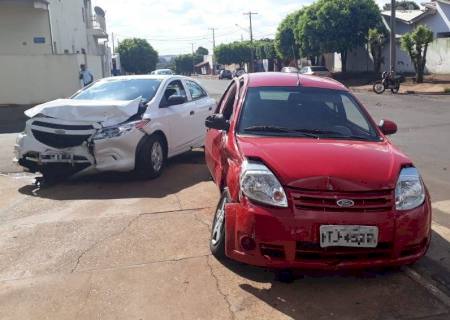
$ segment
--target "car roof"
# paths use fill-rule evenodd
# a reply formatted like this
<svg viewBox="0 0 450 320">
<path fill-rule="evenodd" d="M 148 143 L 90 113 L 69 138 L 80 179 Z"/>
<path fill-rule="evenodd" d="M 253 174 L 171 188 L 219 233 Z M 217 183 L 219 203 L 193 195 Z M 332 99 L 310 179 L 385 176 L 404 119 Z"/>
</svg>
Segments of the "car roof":
<svg viewBox="0 0 450 320">
<path fill-rule="evenodd" d="M 337 81 L 330 78 L 326 78 L 295 73 L 271 72 L 262 72 L 258 73 L 253 73 L 244 75 L 244 77 L 248 77 L 248 87 L 261 87 L 278 86 L 283 87 L 294 86 L 311 87 L 316 88 L 331 89 L 345 91 L 350 91 L 343 84 Z"/>
<path fill-rule="evenodd" d="M 164 80 L 169 78 L 184 79 L 191 79 L 191 78 L 183 76 L 177 75 L 170 75 L 152 74 L 149 74 L 145 75 L 134 75 L 120 76 L 108 77 L 100 80 L 129 80 L 133 79 L 156 80 Z"/>
</svg>

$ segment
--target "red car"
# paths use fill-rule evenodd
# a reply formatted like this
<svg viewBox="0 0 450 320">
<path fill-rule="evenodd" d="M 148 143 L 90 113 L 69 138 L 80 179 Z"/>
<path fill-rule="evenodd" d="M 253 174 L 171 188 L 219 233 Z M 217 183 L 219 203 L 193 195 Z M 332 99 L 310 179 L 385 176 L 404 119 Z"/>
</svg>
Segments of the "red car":
<svg viewBox="0 0 450 320">
<path fill-rule="evenodd" d="M 386 136 L 397 132 L 396 124 L 385 119 L 377 126 L 362 105 L 345 86 L 331 79 L 287 73 L 256 73 L 242 76 L 232 81 L 220 101 L 215 114 L 207 118 L 206 123 L 208 130 L 205 143 L 207 165 L 215 182 L 222 192 L 214 217 L 210 245 L 212 253 L 219 258 L 227 257 L 252 265 L 286 269 L 294 268 L 331 270 L 404 265 L 413 263 L 425 254 L 430 242 L 431 218 L 430 197 L 419 173 L 409 158 L 396 148 Z"/>
</svg>

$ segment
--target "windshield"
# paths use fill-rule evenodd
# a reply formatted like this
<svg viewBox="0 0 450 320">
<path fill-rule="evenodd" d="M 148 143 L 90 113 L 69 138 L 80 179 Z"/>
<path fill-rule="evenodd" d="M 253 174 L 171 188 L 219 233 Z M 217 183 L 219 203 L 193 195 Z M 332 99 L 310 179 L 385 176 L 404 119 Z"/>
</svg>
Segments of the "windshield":
<svg viewBox="0 0 450 320">
<path fill-rule="evenodd" d="M 155 95 L 159 87 L 161 80 L 153 79 L 108 79 L 99 81 L 84 89 L 80 92 L 74 95 L 71 99 L 86 100 L 133 100 L 139 97 L 143 98 L 144 102 L 150 101 Z"/>
<path fill-rule="evenodd" d="M 380 139 L 372 124 L 368 120 L 358 104 L 350 94 L 342 91 L 314 88 L 290 87 L 262 87 L 258 88 L 249 88 L 241 114 L 237 132 L 244 134 L 268 135 L 273 136 L 301 136 L 305 137 L 379 141 Z"/>
</svg>

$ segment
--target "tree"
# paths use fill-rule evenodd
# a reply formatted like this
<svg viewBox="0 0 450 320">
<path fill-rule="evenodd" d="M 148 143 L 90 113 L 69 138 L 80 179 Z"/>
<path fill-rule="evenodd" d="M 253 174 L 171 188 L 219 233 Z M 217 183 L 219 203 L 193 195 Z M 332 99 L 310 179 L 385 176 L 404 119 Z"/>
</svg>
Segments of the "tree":
<svg viewBox="0 0 450 320">
<path fill-rule="evenodd" d="M 239 42 L 234 42 L 226 44 L 221 44 L 217 46 L 214 51 L 214 54 L 218 63 L 223 64 L 231 64 L 235 63 L 241 65 L 245 63 L 250 63 L 251 57 L 251 45 L 249 41 L 241 41 Z"/>
<path fill-rule="evenodd" d="M 120 42 L 118 49 L 120 56 L 121 63 L 123 68 L 126 72 L 137 74 L 145 74 L 155 69 L 156 65 L 158 61 L 158 52 L 154 50 L 152 46 L 144 39 L 133 38 L 131 39 L 126 39 Z"/>
<path fill-rule="evenodd" d="M 395 1 L 395 9 L 398 10 L 418 10 L 421 8 L 413 1 L 409 1 L 403 0 L 405 1 Z M 386 11 L 390 11 L 391 9 L 391 3 L 389 2 L 383 6 L 383 10 Z"/>
<path fill-rule="evenodd" d="M 426 63 L 426 58 L 428 46 L 433 40 L 433 33 L 428 27 L 423 25 L 419 25 L 411 32 L 404 34 L 401 39 L 401 48 L 405 51 L 407 51 L 413 63 L 416 74 L 416 83 L 422 83 L 423 81 L 424 71 Z"/>
<path fill-rule="evenodd" d="M 291 61 L 300 57 L 299 48 L 297 41 L 295 32 L 298 22 L 298 20 L 302 13 L 301 9 L 286 16 L 279 25 L 276 33 L 274 42 L 277 55 L 283 59 L 287 64 Z"/>
<path fill-rule="evenodd" d="M 342 71 L 346 73 L 347 59 L 347 55 L 350 50 L 365 44 L 367 39 L 368 30 L 381 24 L 381 15 L 378 7 L 374 0 L 319 0 L 307 8 L 303 14 L 299 17 L 298 36 L 303 53 L 312 54 L 332 52 L 337 52 L 341 54 L 342 66 Z"/>
<path fill-rule="evenodd" d="M 182 54 L 184 55 L 179 55 L 175 57 L 174 62 L 175 60 L 175 69 L 177 74 L 186 74 L 190 75 L 193 72 L 195 63 L 194 58 L 192 54 Z"/>
<path fill-rule="evenodd" d="M 369 49 L 373 58 L 374 64 L 374 71 L 377 75 L 380 73 L 381 65 L 384 61 L 384 57 L 382 56 L 383 48 L 386 42 L 386 29 L 372 28 L 374 29 L 369 29 L 368 36 Z"/>
<path fill-rule="evenodd" d="M 195 55 L 198 55 L 203 57 L 204 55 L 208 55 L 209 53 L 208 49 L 205 48 L 200 46 L 200 48 L 199 46 L 195 52 Z"/>
</svg>

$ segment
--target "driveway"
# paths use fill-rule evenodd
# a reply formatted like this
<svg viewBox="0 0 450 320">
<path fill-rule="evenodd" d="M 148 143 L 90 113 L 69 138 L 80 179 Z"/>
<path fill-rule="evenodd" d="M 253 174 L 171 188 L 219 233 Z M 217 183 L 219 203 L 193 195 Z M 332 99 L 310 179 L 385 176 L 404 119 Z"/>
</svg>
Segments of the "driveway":
<svg viewBox="0 0 450 320">
<path fill-rule="evenodd" d="M 445 295 L 448 275 L 449 244 L 446 235 L 450 229 L 448 207 L 449 195 L 448 150 L 444 144 L 450 140 L 450 101 L 426 97 L 381 96 L 359 95 L 377 119 L 383 115 L 399 122 L 400 132 L 393 138 L 417 162 L 431 191 L 435 208 L 434 237 L 430 254 L 410 271 L 363 272 L 347 274 L 297 274 L 297 280 L 291 284 L 279 283 L 271 271 L 228 261 L 220 262 L 210 255 L 208 244 L 211 220 L 219 194 L 207 171 L 202 150 L 196 150 L 171 160 L 163 175 L 153 181 L 134 181 L 126 175 L 103 175 L 67 182 L 40 190 L 33 185 L 33 175 L 19 173 L 9 162 L 15 135 L 0 135 L 0 306 L 0 319 L 293 319 L 449 319 L 450 306 L 428 291 L 436 286 Z M 219 96 L 227 81 L 201 80 L 208 90 Z M 413 280 L 416 273 L 421 278 Z"/>
</svg>

